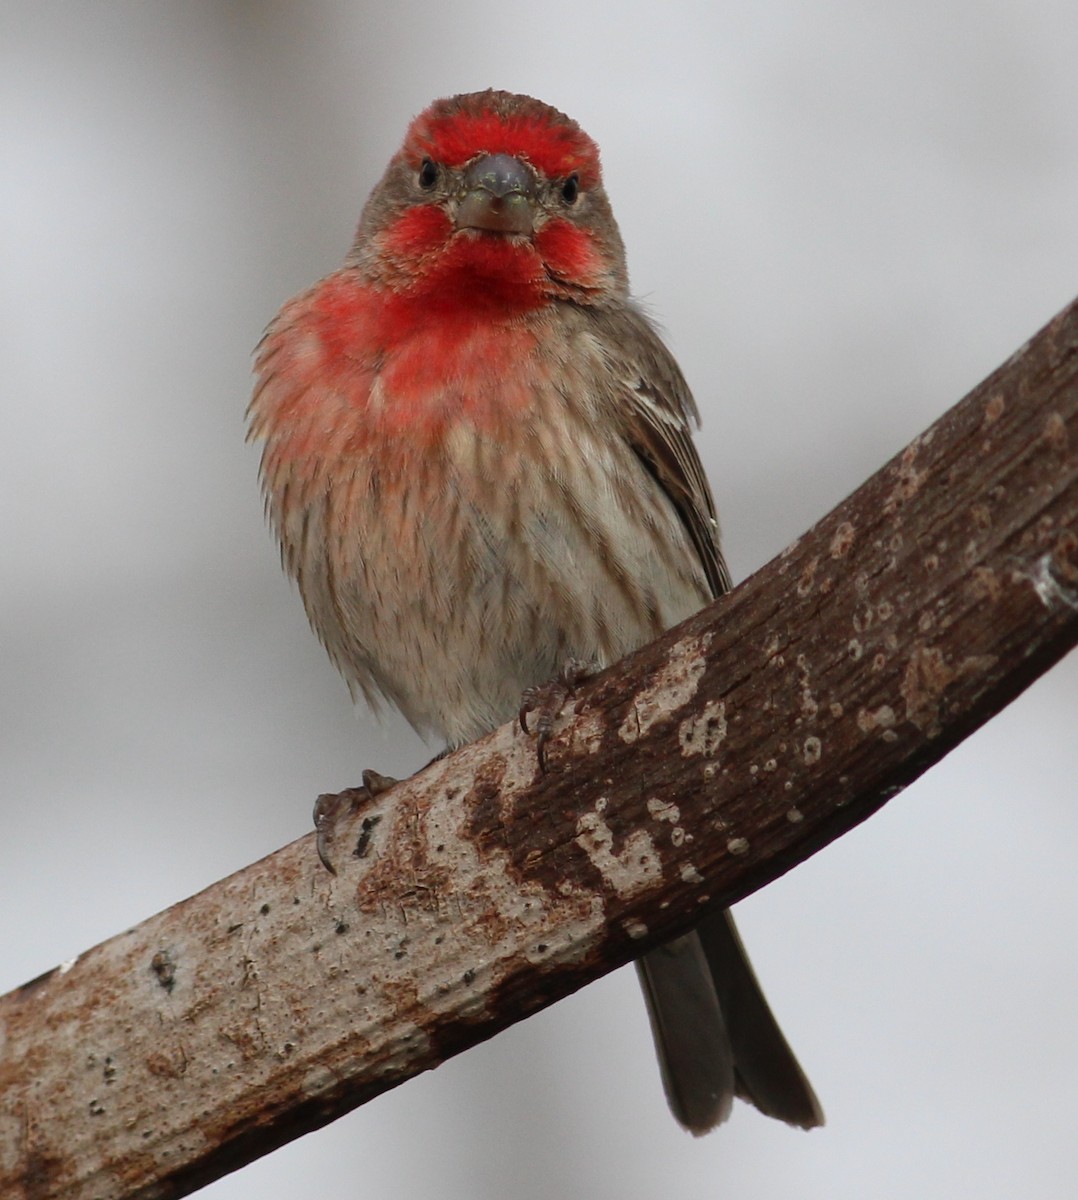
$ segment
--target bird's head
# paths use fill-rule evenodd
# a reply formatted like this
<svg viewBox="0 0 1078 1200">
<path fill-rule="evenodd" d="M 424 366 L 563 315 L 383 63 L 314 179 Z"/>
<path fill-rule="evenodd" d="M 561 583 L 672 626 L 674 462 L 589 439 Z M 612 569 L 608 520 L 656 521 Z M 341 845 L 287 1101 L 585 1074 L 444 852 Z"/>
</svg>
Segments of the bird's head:
<svg viewBox="0 0 1078 1200">
<path fill-rule="evenodd" d="M 530 97 L 490 90 L 437 101 L 412 122 L 403 144 L 364 208 L 350 260 L 368 279 L 399 294 L 412 294 L 427 301 L 518 308 L 536 307 L 558 298 L 591 305 L 624 300 L 627 288 L 624 248 L 603 187 L 598 148 L 576 123 L 559 111 Z"/>
</svg>

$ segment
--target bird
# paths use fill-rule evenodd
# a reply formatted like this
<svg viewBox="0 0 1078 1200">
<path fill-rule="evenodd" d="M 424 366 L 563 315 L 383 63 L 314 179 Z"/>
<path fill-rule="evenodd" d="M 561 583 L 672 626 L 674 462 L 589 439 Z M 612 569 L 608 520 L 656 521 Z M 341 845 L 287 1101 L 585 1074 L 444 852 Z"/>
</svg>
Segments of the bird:
<svg viewBox="0 0 1078 1200">
<path fill-rule="evenodd" d="M 453 750 L 523 713 L 522 698 L 565 672 L 567 662 L 610 665 L 730 589 L 712 494 L 691 435 L 700 418 L 689 386 L 650 318 L 630 295 L 625 249 L 603 182 L 598 146 L 574 119 L 533 97 L 492 89 L 437 100 L 416 117 L 364 207 L 344 264 L 281 307 L 257 349 L 247 436 L 262 444 L 260 475 L 268 516 L 313 628 L 352 692 L 375 709 L 394 705 L 419 733 Z M 790 1125 L 808 1129 L 824 1123 L 820 1103 L 768 1006 L 728 910 L 706 913 L 693 930 L 645 953 L 637 963 L 668 1103 L 679 1124 L 696 1135 L 725 1121 L 737 1096 Z"/>
</svg>

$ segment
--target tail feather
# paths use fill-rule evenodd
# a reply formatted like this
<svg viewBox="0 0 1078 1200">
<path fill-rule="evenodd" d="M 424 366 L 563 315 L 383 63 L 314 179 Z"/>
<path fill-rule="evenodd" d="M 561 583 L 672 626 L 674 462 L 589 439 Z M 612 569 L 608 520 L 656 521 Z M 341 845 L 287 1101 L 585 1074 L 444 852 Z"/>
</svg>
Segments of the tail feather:
<svg viewBox="0 0 1078 1200">
<path fill-rule="evenodd" d="M 729 1038 L 701 944 L 694 932 L 663 945 L 645 955 L 636 964 L 646 1000 L 664 1088 L 671 1111 L 680 1124 L 699 1136 L 728 1118 L 736 1090 L 734 1061 Z"/>
<path fill-rule="evenodd" d="M 648 953 L 637 964 L 644 990 L 667 1098 L 676 1119 L 696 1135 L 704 1132 L 727 1119 L 734 1094 L 754 1104 L 764 1114 L 808 1130 L 824 1123 L 824 1114 L 810 1084 L 774 1018 L 753 971 L 729 911 L 723 909 L 704 918 L 694 931 Z"/>
<path fill-rule="evenodd" d="M 812 1087 L 773 1015 L 752 968 L 730 912 L 723 910 L 706 916 L 696 929 L 701 942 L 734 1050 L 738 1095 L 752 1103 L 764 1114 L 805 1129 L 824 1125 L 824 1114 Z"/>
</svg>

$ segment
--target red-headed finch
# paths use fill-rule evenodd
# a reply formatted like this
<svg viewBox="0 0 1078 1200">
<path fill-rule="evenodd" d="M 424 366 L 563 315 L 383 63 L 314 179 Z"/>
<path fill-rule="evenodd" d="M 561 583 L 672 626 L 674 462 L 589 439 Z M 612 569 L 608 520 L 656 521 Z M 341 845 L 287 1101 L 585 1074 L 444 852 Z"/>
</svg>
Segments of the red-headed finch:
<svg viewBox="0 0 1078 1200">
<path fill-rule="evenodd" d="M 261 471 L 268 511 L 312 624 L 352 691 L 396 705 L 416 729 L 456 747 L 517 716 L 523 691 L 555 678 L 570 659 L 608 665 L 691 614 L 728 587 L 713 500 L 689 432 L 698 415 L 682 373 L 650 323 L 630 298 L 623 244 L 603 187 L 597 145 L 566 115 L 530 97 L 489 90 L 438 101 L 416 118 L 364 209 L 345 265 L 284 306 L 259 346 L 249 432 L 264 443 Z M 724 1120 L 737 1094 L 767 1114 L 808 1129 L 824 1120 L 815 1096 L 767 1006 L 728 912 L 715 912 L 690 933 L 646 954 L 638 963 L 670 1107 L 681 1124 L 699 1134 Z"/>
</svg>

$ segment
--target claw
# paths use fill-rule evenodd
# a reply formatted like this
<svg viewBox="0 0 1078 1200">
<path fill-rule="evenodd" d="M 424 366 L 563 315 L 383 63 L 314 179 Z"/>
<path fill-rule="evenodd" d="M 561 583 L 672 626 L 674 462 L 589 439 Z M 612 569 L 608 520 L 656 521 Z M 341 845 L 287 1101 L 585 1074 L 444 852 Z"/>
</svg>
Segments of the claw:
<svg viewBox="0 0 1078 1200">
<path fill-rule="evenodd" d="M 372 799 L 389 790 L 399 782 L 397 778 L 384 775 L 368 769 L 362 772 L 363 787 Z"/>
<path fill-rule="evenodd" d="M 555 678 L 543 684 L 527 688 L 522 694 L 518 718 L 522 730 L 526 735 L 534 732 L 536 739 L 536 751 L 540 772 L 545 773 L 547 769 L 546 746 L 552 734 L 554 724 L 566 702 L 580 684 L 596 673 L 598 664 L 569 658 Z M 536 715 L 534 730 L 529 728 L 528 717 L 533 711 Z"/>
<path fill-rule="evenodd" d="M 316 833 L 316 848 L 321 863 L 331 874 L 336 875 L 337 870 L 330 855 L 330 845 L 333 840 L 337 823 L 345 814 L 352 815 L 358 812 L 379 795 L 393 786 L 398 780 L 366 769 L 362 774 L 363 786 L 345 789 L 338 793 L 326 793 L 319 795 L 315 803 L 313 816 Z M 370 831 L 380 818 L 372 817 L 364 821 L 363 829 L 353 855 L 362 857 L 370 838 Z"/>
</svg>

